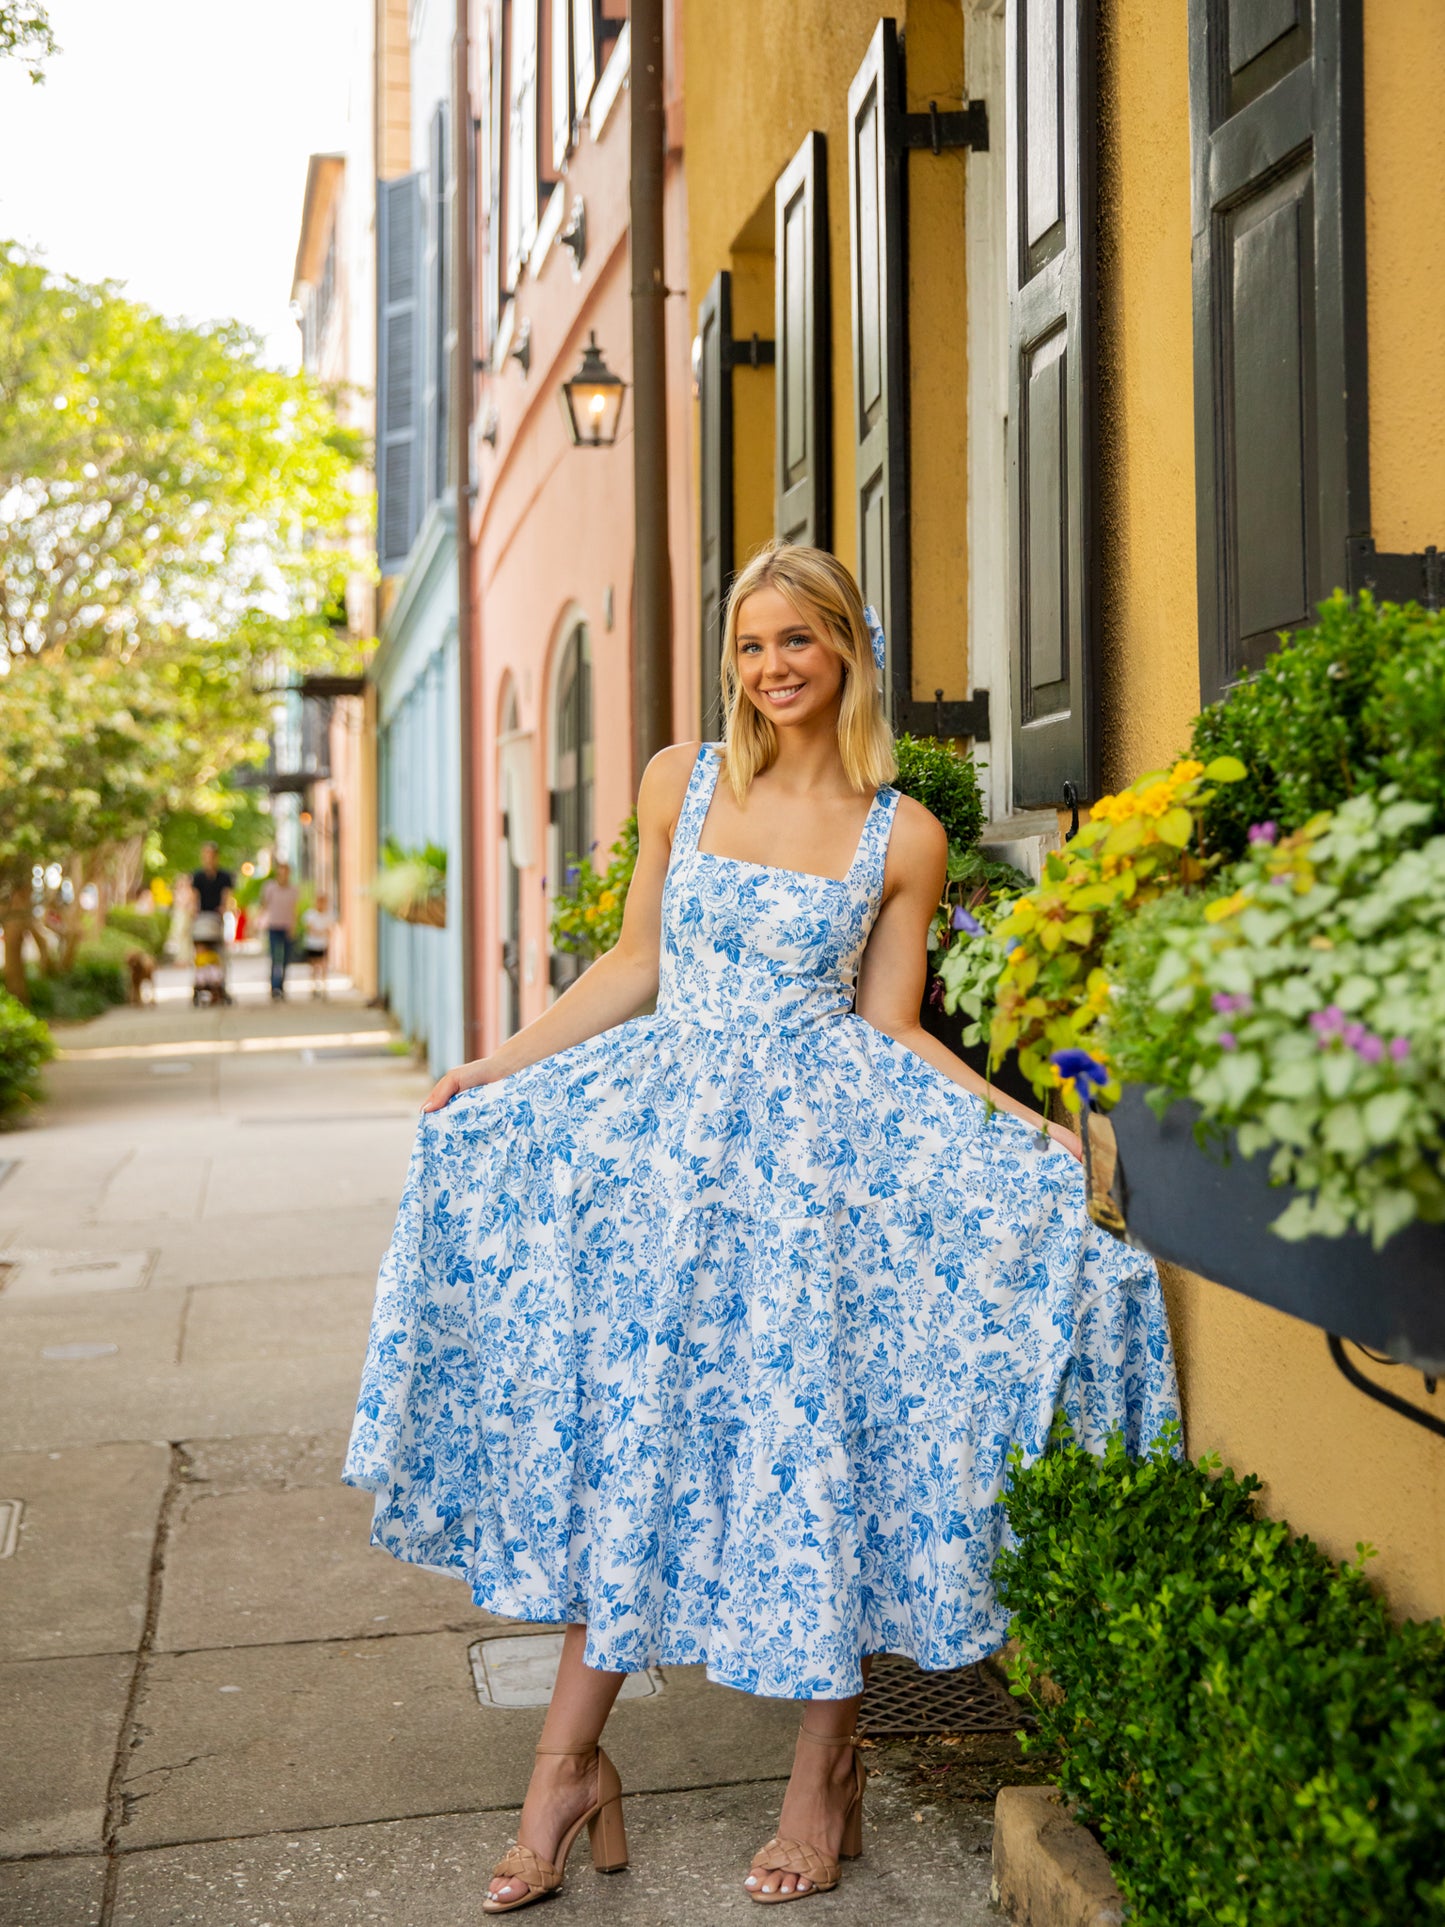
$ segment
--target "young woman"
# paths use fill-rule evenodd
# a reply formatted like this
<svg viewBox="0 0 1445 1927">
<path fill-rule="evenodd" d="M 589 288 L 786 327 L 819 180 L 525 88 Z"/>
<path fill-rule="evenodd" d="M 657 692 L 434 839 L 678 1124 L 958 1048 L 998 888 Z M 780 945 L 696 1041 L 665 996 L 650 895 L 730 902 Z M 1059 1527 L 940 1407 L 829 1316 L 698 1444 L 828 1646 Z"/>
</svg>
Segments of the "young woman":
<svg viewBox="0 0 1445 1927">
<path fill-rule="evenodd" d="M 932 1669 L 960 1667 L 999 1647 L 1006 1631 L 989 1576 L 1003 1527 L 998 1496 L 1012 1445 L 1037 1456 L 1060 1404 L 1091 1443 L 1118 1425 L 1146 1445 L 1176 1409 L 1167 1329 L 1154 1266 L 1089 1223 L 1075 1137 L 1002 1098 L 990 1108 L 977 1075 L 920 1027 L 928 926 L 945 883 L 946 835 L 927 810 L 886 786 L 895 769 L 864 612 L 852 577 L 824 552 L 784 546 L 756 556 L 731 591 L 724 642 L 725 741 L 665 750 L 646 770 L 639 800 L 640 849 L 620 939 L 548 1011 L 486 1059 L 447 1073 L 428 1099 L 379 1295 L 346 1477 L 377 1493 L 373 1540 L 403 1559 L 456 1572 L 488 1611 L 568 1628 L 515 1846 L 496 1867 L 484 1911 L 516 1909 L 554 1890 L 583 1823 L 600 1868 L 626 1864 L 618 1778 L 598 1739 L 624 1674 L 657 1663 L 703 1663 L 714 1682 L 804 1702 L 800 1736 L 778 1827 L 743 1882 L 754 1901 L 791 1901 L 837 1884 L 839 1858 L 859 1852 L 862 1772 L 850 1740 L 870 1655 L 897 1651 Z"/>
</svg>

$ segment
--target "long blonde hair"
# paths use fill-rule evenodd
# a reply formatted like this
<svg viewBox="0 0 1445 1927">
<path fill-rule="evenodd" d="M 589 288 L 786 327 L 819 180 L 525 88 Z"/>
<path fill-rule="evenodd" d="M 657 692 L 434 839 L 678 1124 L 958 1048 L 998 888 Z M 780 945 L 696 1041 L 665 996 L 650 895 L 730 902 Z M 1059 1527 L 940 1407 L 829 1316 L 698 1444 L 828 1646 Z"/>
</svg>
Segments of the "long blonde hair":
<svg viewBox="0 0 1445 1927">
<path fill-rule="evenodd" d="M 845 672 L 837 729 L 839 750 L 849 782 L 859 792 L 873 791 L 891 782 L 896 773 L 892 734 L 885 715 L 859 588 L 849 570 L 832 555 L 815 547 L 773 542 L 758 551 L 735 578 L 729 594 L 724 625 L 721 672 L 724 715 L 723 762 L 733 793 L 741 804 L 754 778 L 772 765 L 778 752 L 775 726 L 744 693 L 738 666 L 737 627 L 741 606 L 750 595 L 763 588 L 775 588 L 824 638 L 842 659 Z"/>
</svg>

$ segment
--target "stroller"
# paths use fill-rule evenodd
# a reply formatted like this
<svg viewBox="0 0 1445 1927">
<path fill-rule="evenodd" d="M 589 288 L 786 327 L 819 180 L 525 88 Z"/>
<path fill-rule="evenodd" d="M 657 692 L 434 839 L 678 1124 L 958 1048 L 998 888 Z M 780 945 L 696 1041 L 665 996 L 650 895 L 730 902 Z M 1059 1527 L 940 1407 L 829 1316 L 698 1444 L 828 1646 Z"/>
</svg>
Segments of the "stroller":
<svg viewBox="0 0 1445 1927">
<path fill-rule="evenodd" d="M 193 1006 L 231 1004 L 232 1000 L 226 985 L 224 919 L 222 912 L 200 911 L 193 918 L 191 930 L 193 957 Z"/>
</svg>

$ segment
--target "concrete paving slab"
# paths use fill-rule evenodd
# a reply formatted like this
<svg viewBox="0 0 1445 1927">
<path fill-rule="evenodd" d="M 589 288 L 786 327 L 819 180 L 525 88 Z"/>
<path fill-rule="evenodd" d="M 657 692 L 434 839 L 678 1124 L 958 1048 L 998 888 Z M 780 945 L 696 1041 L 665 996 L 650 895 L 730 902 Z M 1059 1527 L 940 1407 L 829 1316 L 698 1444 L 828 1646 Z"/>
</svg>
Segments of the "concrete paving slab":
<svg viewBox="0 0 1445 1927">
<path fill-rule="evenodd" d="M 122 1859 L 113 1927 L 360 1927 L 475 1927 L 488 1870 L 511 1839 L 512 1813 L 448 1815 L 131 1854 Z M 625 1806 L 632 1865 L 614 1877 L 594 1873 L 583 1841 L 571 1856 L 563 1905 L 575 1927 L 714 1927 L 717 1922 L 757 1922 L 756 1906 L 739 1888 L 754 1849 L 773 1830 L 776 1787 L 727 1787 L 680 1794 L 629 1797 Z M 864 1856 L 846 1864 L 839 1889 L 812 1902 L 816 1917 L 840 1927 L 878 1927 L 893 1920 L 915 1927 L 997 1927 L 998 1917 L 989 1904 L 989 1809 L 917 1810 L 907 1796 L 874 1781 L 866 1805 Z"/>
<path fill-rule="evenodd" d="M 99 1204 L 96 1215 L 99 1223 L 124 1224 L 135 1222 L 191 1222 L 201 1216 L 211 1168 L 209 1157 L 177 1155 L 167 1148 L 146 1146 L 138 1150 L 113 1176 Z"/>
<path fill-rule="evenodd" d="M 107 1864 L 99 1856 L 83 1858 L 47 1858 L 36 1860 L 0 1863 L 0 1920 L 8 1927 L 100 1927 Z"/>
<path fill-rule="evenodd" d="M 188 1483 L 208 1485 L 215 1490 L 292 1489 L 310 1487 L 336 1489 L 349 1438 L 349 1426 L 313 1434 L 296 1432 L 216 1439 L 187 1440 L 183 1446 L 184 1476 Z"/>
<path fill-rule="evenodd" d="M 54 1449 L 124 1439 L 170 1439 L 331 1429 L 351 1423 L 361 1367 L 361 1353 L 350 1349 L 344 1353 L 201 1366 L 158 1368 L 115 1357 L 51 1363 L 27 1376 L 8 1370 L 0 1383 L 0 1452 L 37 1448 Z"/>
<path fill-rule="evenodd" d="M 64 1397 L 75 1397 L 74 1368 L 64 1373 L 41 1359 L 46 1347 L 92 1341 L 116 1344 L 121 1362 L 110 1374 L 175 1364 L 186 1297 L 179 1290 L 138 1289 L 13 1298 L 0 1292 L 0 1402 L 8 1407 L 13 1397 L 29 1389 L 33 1392 L 36 1373 L 58 1380 Z"/>
<path fill-rule="evenodd" d="M 31 1140 L 6 1180 L 4 1194 L 7 1213 L 39 1215 L 58 1210 L 68 1218 L 93 1211 L 126 1154 L 116 1150 L 97 1151 L 92 1147 L 70 1145 L 64 1155 L 57 1155 L 58 1148 L 43 1140 Z"/>
<path fill-rule="evenodd" d="M 330 1209 L 388 1208 L 394 1213 L 404 1182 L 414 1123 L 408 1128 L 391 1121 L 376 1123 L 277 1125 L 255 1128 L 243 1134 L 243 1148 L 230 1150 L 218 1164 L 204 1212 L 208 1222 L 234 1216 L 240 1200 L 250 1201 L 252 1210 L 303 1216 L 318 1206 Z M 270 1143 L 257 1144 L 269 1135 Z"/>
<path fill-rule="evenodd" d="M 160 1288 L 291 1277 L 327 1278 L 341 1275 L 376 1274 L 394 1224 L 401 1185 L 400 1176 L 388 1203 L 344 1209 L 326 1208 L 286 1214 L 249 1211 L 244 1194 L 228 1192 L 232 1215 L 192 1225 L 151 1220 L 129 1222 L 124 1229 L 125 1248 L 150 1247 L 160 1252 L 150 1286 Z M 43 1219 L 8 1219 L 14 1244 L 71 1249 L 92 1247 L 96 1242 L 95 1225 Z M 212 1197 L 227 1182 L 223 1170 L 212 1177 Z"/>
<path fill-rule="evenodd" d="M 508 1711 L 478 1706 L 470 1674 L 465 1634 L 444 1633 L 321 1644 L 158 1655 L 148 1669 L 138 1713 L 140 1741 L 126 1762 L 123 1850 L 202 1839 L 511 1805 L 525 1781 L 542 1718 L 540 1709 Z M 791 1702 L 761 1701 L 707 1685 L 696 1669 L 664 1669 L 666 1692 L 617 1707 L 607 1741 L 627 1786 L 656 1792 L 787 1773 L 798 1715 Z"/>
<path fill-rule="evenodd" d="M 160 1652 L 345 1639 L 456 1629 L 477 1637 L 500 1623 L 473 1606 L 468 1589 L 461 1581 L 413 1568 L 369 1546 L 372 1496 L 340 1486 L 338 1457 L 328 1486 L 215 1492 L 192 1483 L 184 1487 L 170 1531 L 156 1644 Z"/>
<path fill-rule="evenodd" d="M 0 1659 L 11 1660 L 136 1651 L 142 1634 L 157 1521 L 168 1480 L 170 1455 L 164 1445 L 118 1444 L 57 1453 L 41 1452 L 0 1456 L 0 1497 L 20 1499 L 24 1505 L 17 1549 L 4 1568 L 3 1608 L 0 1612 Z"/>
<path fill-rule="evenodd" d="M 313 1356 L 330 1352 L 350 1352 L 359 1363 L 364 1356 L 376 1286 L 374 1275 L 344 1280 L 255 1282 L 215 1285 L 194 1291 L 186 1321 L 181 1363 L 199 1365 L 234 1360 Z"/>
<path fill-rule="evenodd" d="M 0 1857 L 96 1852 L 101 1846 L 109 1778 L 122 1725 L 135 1660 L 127 1654 L 0 1664 Z"/>
</svg>

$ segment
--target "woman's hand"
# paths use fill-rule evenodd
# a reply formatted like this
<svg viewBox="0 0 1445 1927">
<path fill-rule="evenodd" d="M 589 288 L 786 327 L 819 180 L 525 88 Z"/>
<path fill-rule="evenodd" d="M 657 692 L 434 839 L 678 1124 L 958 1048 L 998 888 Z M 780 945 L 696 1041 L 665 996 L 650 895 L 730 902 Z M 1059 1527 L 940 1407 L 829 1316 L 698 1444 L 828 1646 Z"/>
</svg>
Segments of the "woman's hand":
<svg viewBox="0 0 1445 1927">
<path fill-rule="evenodd" d="M 445 1073 L 436 1083 L 422 1106 L 422 1113 L 434 1112 L 446 1106 L 454 1096 L 464 1091 L 497 1080 L 499 1074 L 491 1066 L 489 1060 L 483 1059 L 461 1065 Z"/>
</svg>

